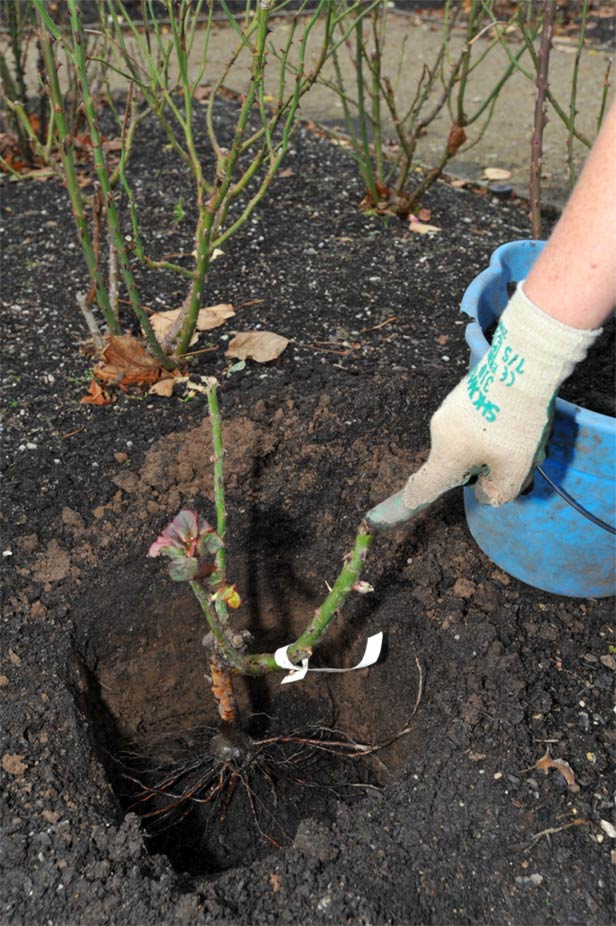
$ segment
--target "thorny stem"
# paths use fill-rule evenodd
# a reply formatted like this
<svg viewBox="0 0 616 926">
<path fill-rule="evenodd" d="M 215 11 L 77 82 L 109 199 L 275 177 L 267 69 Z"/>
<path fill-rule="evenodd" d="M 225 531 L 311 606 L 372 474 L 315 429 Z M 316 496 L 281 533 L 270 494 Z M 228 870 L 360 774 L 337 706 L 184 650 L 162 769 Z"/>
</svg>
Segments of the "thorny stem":
<svg viewBox="0 0 616 926">
<path fill-rule="evenodd" d="M 374 538 L 365 521 L 362 521 L 355 538 L 353 549 L 345 558 L 342 570 L 321 606 L 316 610 L 309 625 L 293 644 L 289 646 L 287 653 L 289 660 L 294 663 L 299 663 L 303 658 L 312 654 L 313 649 L 322 638 L 330 624 L 337 615 L 351 592 L 361 573 L 369 550 Z M 273 654 L 247 654 L 242 661 L 244 674 L 256 675 L 279 670 Z"/>
<path fill-rule="evenodd" d="M 42 0 L 34 0 L 40 24 L 40 39 L 47 77 L 50 99 L 60 144 L 59 149 L 74 218 L 77 227 L 79 239 L 90 277 L 95 287 L 97 300 L 110 332 L 114 334 L 120 334 L 120 328 L 111 308 L 95 254 L 87 223 L 83 199 L 79 185 L 75 163 L 74 151 L 64 110 L 63 95 L 61 91 L 55 59 L 51 45 L 50 36 L 57 42 L 60 37 L 53 22 L 50 18 Z M 89 325 L 91 319 L 85 318 Z"/>
<path fill-rule="evenodd" d="M 225 548 L 227 521 L 224 486 L 224 448 L 217 392 L 217 381 L 213 377 L 208 380 L 207 391 L 207 398 L 212 432 L 215 504 L 217 519 L 217 532 L 224 545 L 216 552 L 215 558 L 218 576 L 221 585 L 226 583 L 226 552 Z M 223 627 L 228 626 L 228 611 L 226 603 L 222 599 L 216 598 L 215 603 L 216 612 Z"/>
<path fill-rule="evenodd" d="M 576 106 L 577 98 L 577 87 L 580 64 L 584 43 L 588 13 L 588 0 L 583 0 L 582 9 L 580 15 L 581 20 L 571 83 L 571 90 L 569 108 L 569 119 L 567 141 L 569 179 L 571 187 L 575 184 L 576 178 L 576 172 L 574 162 L 573 142 L 574 140 L 574 130 L 577 112 Z"/>
<path fill-rule="evenodd" d="M 270 4 L 260 3 L 257 12 L 257 32 L 252 58 L 250 85 L 240 111 L 230 152 L 218 157 L 216 172 L 216 190 L 207 202 L 203 204 L 203 185 L 200 181 L 201 173 L 200 163 L 196 151 L 188 144 L 197 190 L 199 214 L 195 244 L 196 258 L 195 277 L 191 289 L 190 298 L 186 304 L 185 318 L 180 312 L 181 327 L 176 350 L 180 356 L 187 350 L 196 324 L 203 290 L 213 248 L 211 244 L 212 231 L 216 229 L 219 209 L 223 208 L 232 183 L 236 165 L 240 154 L 243 138 L 259 83 L 263 78 L 264 57 L 270 11 Z M 187 117 L 186 124 L 187 142 L 192 136 L 192 123 Z M 185 102 L 189 116 L 188 102 Z"/>
<path fill-rule="evenodd" d="M 541 235 L 541 214 L 540 210 L 541 188 L 542 152 L 543 132 L 547 121 L 546 116 L 546 98 L 548 87 L 548 81 L 549 59 L 552 40 L 555 0 L 543 0 L 543 21 L 537 67 L 534 127 L 531 145 L 531 164 L 529 184 L 529 188 L 531 211 L 532 238 L 539 239 Z"/>
<path fill-rule="evenodd" d="M 158 342 L 147 315 L 141 304 L 134 277 L 132 272 L 103 150 L 102 140 L 99 130 L 86 67 L 85 42 L 76 0 L 68 0 L 73 46 L 71 50 L 67 49 L 76 66 L 85 113 L 91 138 L 96 173 L 103 193 L 109 230 L 115 242 L 117 254 L 132 309 L 139 320 L 152 354 L 165 369 L 172 369 L 175 365 L 174 361 L 166 355 Z"/>
</svg>

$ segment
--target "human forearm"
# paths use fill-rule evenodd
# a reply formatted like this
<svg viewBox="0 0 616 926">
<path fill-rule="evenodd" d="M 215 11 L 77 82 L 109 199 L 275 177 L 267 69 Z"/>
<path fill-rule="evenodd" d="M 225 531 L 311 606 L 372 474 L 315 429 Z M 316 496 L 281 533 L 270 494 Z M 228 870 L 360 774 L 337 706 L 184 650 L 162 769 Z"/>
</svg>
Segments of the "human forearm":
<svg viewBox="0 0 616 926">
<path fill-rule="evenodd" d="M 546 246 L 531 270 L 525 284 L 526 295 L 547 313 L 565 323 L 577 328 L 595 329 L 600 327 L 616 305 L 616 102 L 611 107 L 570 199 Z"/>
</svg>

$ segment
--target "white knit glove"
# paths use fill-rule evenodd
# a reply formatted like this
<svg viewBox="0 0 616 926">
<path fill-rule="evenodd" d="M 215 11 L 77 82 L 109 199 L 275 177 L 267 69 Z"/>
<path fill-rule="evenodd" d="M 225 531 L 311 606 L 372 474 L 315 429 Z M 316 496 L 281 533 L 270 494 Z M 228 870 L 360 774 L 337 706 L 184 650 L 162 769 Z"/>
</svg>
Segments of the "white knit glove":
<svg viewBox="0 0 616 926">
<path fill-rule="evenodd" d="M 404 505 L 411 509 L 426 506 L 448 489 L 466 482 L 470 475 L 481 472 L 476 489 L 480 501 L 496 506 L 514 499 L 523 488 L 532 471 L 544 458 L 556 394 L 561 384 L 585 356 L 601 330 L 582 330 L 571 327 L 546 314 L 526 297 L 521 283 L 502 315 L 487 354 L 446 398 L 431 420 L 431 449 L 428 461 L 407 481 L 403 497 Z"/>
</svg>

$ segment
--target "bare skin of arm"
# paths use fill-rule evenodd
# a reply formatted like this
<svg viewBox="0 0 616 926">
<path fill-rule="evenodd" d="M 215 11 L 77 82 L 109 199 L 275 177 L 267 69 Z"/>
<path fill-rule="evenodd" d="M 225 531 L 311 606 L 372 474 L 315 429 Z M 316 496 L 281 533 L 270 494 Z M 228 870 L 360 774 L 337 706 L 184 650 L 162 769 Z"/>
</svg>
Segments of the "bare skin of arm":
<svg viewBox="0 0 616 926">
<path fill-rule="evenodd" d="M 524 285 L 526 295 L 546 313 L 571 326 L 582 329 L 597 329 L 604 323 L 616 306 L 616 101 L 607 115 L 570 198 L 544 249 L 533 266 Z"/>
</svg>

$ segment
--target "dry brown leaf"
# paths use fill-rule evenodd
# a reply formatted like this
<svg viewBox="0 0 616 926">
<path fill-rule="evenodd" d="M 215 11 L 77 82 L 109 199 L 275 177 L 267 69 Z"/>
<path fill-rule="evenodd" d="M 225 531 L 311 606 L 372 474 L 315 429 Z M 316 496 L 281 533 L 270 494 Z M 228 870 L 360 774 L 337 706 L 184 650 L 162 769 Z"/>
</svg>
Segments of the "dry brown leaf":
<svg viewBox="0 0 616 926">
<path fill-rule="evenodd" d="M 211 95 L 212 89 L 211 85 L 200 85 L 196 87 L 193 93 L 193 98 L 198 102 L 203 102 L 208 101 Z"/>
<path fill-rule="evenodd" d="M 422 222 L 421 222 L 414 217 L 412 217 L 409 222 L 408 228 L 414 233 L 425 234 L 432 232 L 438 232 L 442 228 Z"/>
<path fill-rule="evenodd" d="M 423 207 L 418 210 L 417 214 L 417 218 L 422 222 L 429 222 L 431 217 L 431 210 Z"/>
<path fill-rule="evenodd" d="M 164 339 L 172 325 L 177 319 L 181 310 L 180 308 L 167 311 L 153 313 L 150 317 L 150 323 L 155 334 L 160 343 Z M 198 339 L 198 334 L 196 330 L 191 337 L 189 346 L 192 346 Z"/>
<path fill-rule="evenodd" d="M 4 771 L 8 774 L 16 776 L 22 776 L 27 769 L 27 765 L 22 761 L 24 757 L 20 754 L 11 754 L 7 753 L 2 756 L 1 764 Z"/>
<path fill-rule="evenodd" d="M 110 336 L 102 355 L 103 360 L 94 370 L 95 377 L 104 382 L 115 383 L 123 389 L 127 386 L 133 384 L 152 384 L 159 379 L 161 372 L 160 363 L 147 353 L 140 340 L 129 336 Z"/>
<path fill-rule="evenodd" d="M 226 356 L 243 360 L 251 359 L 261 363 L 266 363 L 278 358 L 290 342 L 287 338 L 269 331 L 238 332 L 228 345 Z"/>
<path fill-rule="evenodd" d="M 489 167 L 484 169 L 483 174 L 485 179 L 489 181 L 501 181 L 511 179 L 511 171 L 501 168 L 493 167 Z"/>
<path fill-rule="evenodd" d="M 559 758 L 553 759 L 547 749 L 544 756 L 536 762 L 533 768 L 541 770 L 547 775 L 550 769 L 554 769 L 560 772 L 567 784 L 570 792 L 578 792 L 580 789 L 575 779 L 575 775 L 570 765 L 564 760 Z"/>
<path fill-rule="evenodd" d="M 222 325 L 229 318 L 235 316 L 235 310 L 231 304 L 218 304 L 213 306 L 202 308 L 198 314 L 195 333 L 191 339 L 190 346 L 198 340 L 198 332 L 211 330 Z M 154 313 L 149 319 L 156 336 L 160 340 L 164 339 L 170 327 L 177 319 L 181 309 L 176 309 L 167 311 Z"/>
<path fill-rule="evenodd" d="M 450 185 L 455 188 L 461 189 L 469 185 L 469 180 L 461 178 L 457 178 L 452 180 Z"/>
<path fill-rule="evenodd" d="M 229 318 L 235 316 L 235 311 L 233 305 L 229 304 L 219 304 L 201 309 L 198 316 L 197 325 L 198 330 L 205 331 L 215 328 L 221 325 Z"/>
<path fill-rule="evenodd" d="M 90 384 L 87 394 L 82 397 L 80 401 L 83 404 L 91 404 L 101 406 L 112 404 L 112 400 L 105 392 L 99 383 L 94 378 Z"/>
<path fill-rule="evenodd" d="M 152 385 L 148 392 L 148 395 L 154 395 L 164 397 L 170 397 L 173 393 L 177 380 L 173 377 L 167 377 L 160 380 Z"/>
</svg>

